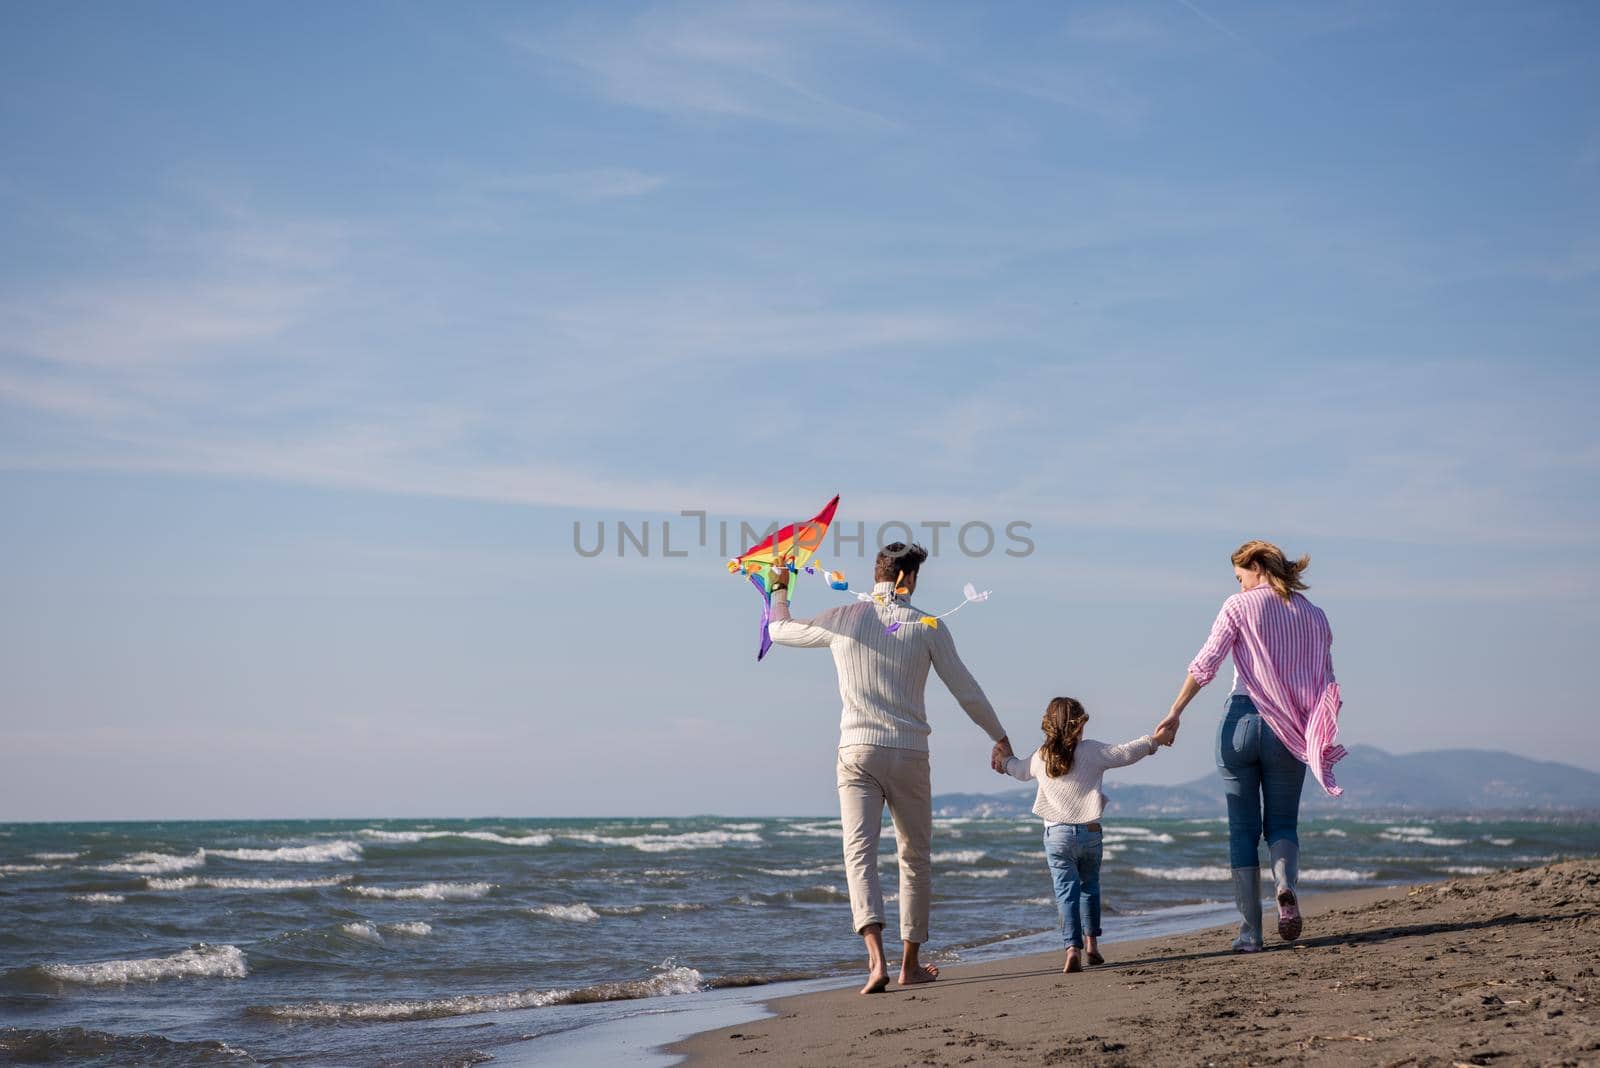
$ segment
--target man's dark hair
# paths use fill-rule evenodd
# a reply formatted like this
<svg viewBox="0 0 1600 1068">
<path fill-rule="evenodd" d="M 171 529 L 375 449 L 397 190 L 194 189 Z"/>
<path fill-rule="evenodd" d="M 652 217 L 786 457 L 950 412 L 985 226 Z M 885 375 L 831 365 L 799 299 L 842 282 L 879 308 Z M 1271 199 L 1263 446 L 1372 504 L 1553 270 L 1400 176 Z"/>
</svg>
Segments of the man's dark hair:
<svg viewBox="0 0 1600 1068">
<path fill-rule="evenodd" d="M 908 544 L 901 542 L 894 542 L 883 547 L 877 555 L 875 567 L 875 582 L 894 581 L 901 572 L 909 577 L 917 575 L 923 562 L 928 558 L 928 551 L 917 543 Z"/>
</svg>

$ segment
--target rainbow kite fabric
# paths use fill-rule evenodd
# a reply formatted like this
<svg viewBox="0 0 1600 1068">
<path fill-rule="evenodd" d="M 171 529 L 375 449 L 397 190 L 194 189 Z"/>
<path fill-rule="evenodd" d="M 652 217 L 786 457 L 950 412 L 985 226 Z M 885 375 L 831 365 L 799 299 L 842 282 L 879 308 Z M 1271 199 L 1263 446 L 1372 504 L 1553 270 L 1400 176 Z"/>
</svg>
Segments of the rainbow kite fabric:
<svg viewBox="0 0 1600 1068">
<path fill-rule="evenodd" d="M 771 614 L 771 573 L 780 566 L 792 573 L 819 574 L 834 590 L 847 590 L 848 586 L 841 572 L 823 570 L 810 563 L 834 517 L 840 498 L 837 494 L 812 520 L 787 525 L 755 544 L 726 565 L 729 573 L 746 575 L 763 597 L 758 661 L 765 657 L 772 644 L 768 631 Z"/>
</svg>

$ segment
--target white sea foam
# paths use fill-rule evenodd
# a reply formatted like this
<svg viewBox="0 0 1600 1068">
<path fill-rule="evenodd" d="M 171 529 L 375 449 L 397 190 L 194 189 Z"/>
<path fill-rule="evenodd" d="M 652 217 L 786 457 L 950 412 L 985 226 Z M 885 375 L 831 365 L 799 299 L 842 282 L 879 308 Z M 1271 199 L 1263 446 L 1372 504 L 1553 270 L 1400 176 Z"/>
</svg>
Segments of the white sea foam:
<svg viewBox="0 0 1600 1068">
<path fill-rule="evenodd" d="M 1489 837 L 1486 839 L 1492 844 L 1499 847 L 1507 847 L 1513 845 L 1517 839 L 1513 838 Z"/>
<path fill-rule="evenodd" d="M 532 914 L 563 921 L 588 923 L 600 919 L 599 914 L 585 902 L 572 905 L 549 905 L 533 907 L 527 910 Z"/>
<path fill-rule="evenodd" d="M 125 902 L 125 896 L 120 894 L 96 892 L 72 895 L 72 900 L 86 903 L 99 904 L 116 904 Z"/>
<path fill-rule="evenodd" d="M 1232 879 L 1231 869 L 1219 866 L 1199 866 L 1195 867 L 1155 868 L 1134 868 L 1136 873 L 1145 877 L 1173 881 L 1196 882 L 1224 882 Z M 1300 882 L 1351 882 L 1375 879 L 1375 872 L 1349 869 L 1331 868 L 1327 869 L 1309 869 L 1299 872 Z"/>
<path fill-rule="evenodd" d="M 1337 828 L 1332 828 L 1321 831 L 1320 834 L 1327 837 L 1348 837 L 1347 832 Z"/>
<path fill-rule="evenodd" d="M 1490 874 L 1500 869 L 1483 866 L 1451 866 L 1444 869 L 1446 872 L 1457 875 L 1468 876 Z"/>
<path fill-rule="evenodd" d="M 1143 833 L 1131 835 L 1124 833 L 1125 829 L 1121 831 L 1106 832 L 1102 837 L 1103 842 L 1109 844 L 1172 844 L 1175 840 L 1172 835 L 1164 833 L 1156 833 L 1145 831 Z"/>
<path fill-rule="evenodd" d="M 983 850 L 957 850 L 951 851 L 933 852 L 930 857 L 931 863 L 968 864 L 975 863 L 986 855 Z"/>
<path fill-rule="evenodd" d="M 1000 869 L 970 870 L 964 870 L 948 873 L 953 876 L 971 878 L 1002 878 L 1010 874 L 1010 868 L 1002 868 Z"/>
<path fill-rule="evenodd" d="M 51 964 L 43 966 L 41 971 L 58 981 L 90 985 L 117 985 L 130 982 L 192 977 L 245 978 L 248 972 L 246 958 L 241 950 L 231 945 L 200 945 L 167 957 L 127 960 L 118 960 L 81 964 Z"/>
<path fill-rule="evenodd" d="M 1371 880 L 1377 876 L 1374 871 L 1337 868 L 1328 869 L 1306 869 L 1299 872 L 1299 881 L 1303 883 L 1342 882 L 1354 882 Z"/>
<path fill-rule="evenodd" d="M 1055 906 L 1057 903 L 1053 897 L 1036 897 L 1023 900 L 1023 904 L 1039 906 Z"/>
<path fill-rule="evenodd" d="M 743 823 L 728 823 L 722 825 L 723 829 L 736 832 L 744 832 L 759 831 L 763 826 L 761 823 L 749 822 Z"/>
<path fill-rule="evenodd" d="M 391 831 L 368 828 L 358 832 L 363 836 L 379 842 L 412 844 L 427 840 L 456 838 L 522 847 L 542 847 L 551 844 L 553 836 L 547 833 L 535 833 L 513 836 L 490 831 L 475 830 Z"/>
<path fill-rule="evenodd" d="M 799 868 L 758 868 L 757 870 L 768 875 L 781 878 L 803 878 L 817 875 L 837 873 L 842 870 L 842 865 L 832 864 L 824 864 L 811 867 Z"/>
<path fill-rule="evenodd" d="M 776 832 L 781 836 L 790 837 L 826 837 L 843 838 L 843 829 L 836 821 L 832 822 L 811 821 L 794 823 L 789 830 Z"/>
<path fill-rule="evenodd" d="M 384 940 L 375 927 L 369 923 L 361 922 L 350 922 L 341 925 L 340 930 L 345 934 L 358 940 L 380 943 Z"/>
<path fill-rule="evenodd" d="M 1133 868 L 1134 872 L 1145 877 L 1173 881 L 1227 881 L 1231 879 L 1231 869 L 1219 866 L 1201 866 L 1197 867 L 1153 868 Z"/>
<path fill-rule="evenodd" d="M 646 869 L 638 873 L 644 877 L 657 878 L 679 878 L 687 876 L 689 874 L 686 870 L 672 869 Z"/>
<path fill-rule="evenodd" d="M 480 899 L 494 890 L 494 884 L 480 882 L 468 883 L 448 883 L 430 882 L 419 886 L 407 887 L 377 887 L 357 885 L 346 888 L 349 892 L 363 897 L 385 899 L 460 900 Z"/>
<path fill-rule="evenodd" d="M 64 862 L 73 860 L 83 855 L 82 852 L 37 852 L 29 855 L 33 859 L 42 861 L 59 862 Z"/>
<path fill-rule="evenodd" d="M 242 861 L 304 863 L 316 863 L 336 861 L 355 862 L 362 858 L 362 847 L 358 842 L 347 840 L 338 840 L 322 843 L 266 849 L 254 848 L 228 849 L 211 849 L 203 851 L 206 855 Z"/>
<path fill-rule="evenodd" d="M 1466 843 L 1466 839 L 1435 836 L 1431 833 L 1431 829 L 1403 828 L 1389 828 L 1378 836 L 1383 839 L 1408 844 L 1421 844 L 1442 847 L 1458 846 Z"/>
<path fill-rule="evenodd" d="M 327 877 L 304 879 L 274 879 L 185 876 L 170 878 L 146 877 L 145 881 L 148 888 L 155 891 L 174 891 L 200 888 L 234 890 L 261 890 L 274 891 L 308 889 L 340 885 L 353 877 L 348 874 Z"/>
<path fill-rule="evenodd" d="M 759 834 L 749 832 L 704 831 L 667 835 L 649 834 L 630 836 L 607 836 L 584 832 L 562 835 L 567 839 L 605 846 L 628 847 L 651 853 L 698 849 L 717 848 L 730 844 L 743 843 L 760 844 L 763 840 Z"/>
<path fill-rule="evenodd" d="M 49 870 L 53 866 L 42 864 L 0 864 L 0 873 L 16 874 L 25 873 L 31 873 Z"/>
<path fill-rule="evenodd" d="M 401 922 L 382 925 L 381 929 L 389 934 L 413 937 L 423 937 L 432 934 L 432 926 L 425 922 Z"/>
<path fill-rule="evenodd" d="M 431 1019 L 542 1007 L 560 1004 L 665 996 L 698 992 L 704 987 L 703 977 L 695 969 L 679 966 L 667 966 L 659 974 L 644 980 L 606 984 L 578 990 L 527 990 L 501 994 L 471 995 L 428 1000 L 392 1000 L 376 1002 L 321 1002 L 253 1007 L 249 1011 L 253 1014 L 288 1020 L 363 1021 L 398 1021 Z"/>
<path fill-rule="evenodd" d="M 148 875 L 153 874 L 166 874 L 189 870 L 204 866 L 206 862 L 206 850 L 200 849 L 189 855 L 179 855 L 147 852 L 137 853 L 117 862 L 100 866 L 99 870 L 106 871 Z"/>
</svg>

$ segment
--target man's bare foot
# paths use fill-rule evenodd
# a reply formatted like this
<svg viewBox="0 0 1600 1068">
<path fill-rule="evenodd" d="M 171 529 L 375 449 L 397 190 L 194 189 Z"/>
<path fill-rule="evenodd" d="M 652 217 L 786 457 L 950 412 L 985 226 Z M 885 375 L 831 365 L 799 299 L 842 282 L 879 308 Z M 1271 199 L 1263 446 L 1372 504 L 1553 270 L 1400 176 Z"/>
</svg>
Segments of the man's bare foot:
<svg viewBox="0 0 1600 1068">
<path fill-rule="evenodd" d="M 908 970 L 903 967 L 898 980 L 900 985 L 906 986 L 934 982 L 939 976 L 939 968 L 934 965 L 917 965 L 914 970 Z"/>
<path fill-rule="evenodd" d="M 875 969 L 869 973 L 868 981 L 860 991 L 862 995 L 881 993 L 885 991 L 889 981 L 886 969 Z"/>
<path fill-rule="evenodd" d="M 1067 949 L 1065 965 L 1064 964 L 1063 973 L 1074 973 L 1081 972 L 1083 968 L 1080 956 L 1080 952 L 1077 948 Z"/>
</svg>

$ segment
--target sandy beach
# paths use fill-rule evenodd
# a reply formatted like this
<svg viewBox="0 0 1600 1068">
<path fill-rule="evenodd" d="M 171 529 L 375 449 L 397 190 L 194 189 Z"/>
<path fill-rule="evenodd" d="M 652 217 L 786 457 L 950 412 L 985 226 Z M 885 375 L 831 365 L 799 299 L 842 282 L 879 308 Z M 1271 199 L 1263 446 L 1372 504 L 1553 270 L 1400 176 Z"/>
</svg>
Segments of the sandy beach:
<svg viewBox="0 0 1600 1068">
<path fill-rule="evenodd" d="M 1306 897 L 1306 936 L 1290 947 L 1270 938 L 1268 952 L 1246 957 L 1228 953 L 1229 928 L 1106 946 L 1106 966 L 1064 976 L 1058 953 L 948 969 L 938 983 L 865 998 L 848 989 L 774 1000 L 771 1019 L 700 1034 L 671 1048 L 695 1065 L 929 1064 L 1256 1064 L 1294 1062 L 1377 1065 L 1575 1065 L 1600 1063 L 1600 921 L 1600 860 L 1584 860 L 1416 886 Z"/>
</svg>

